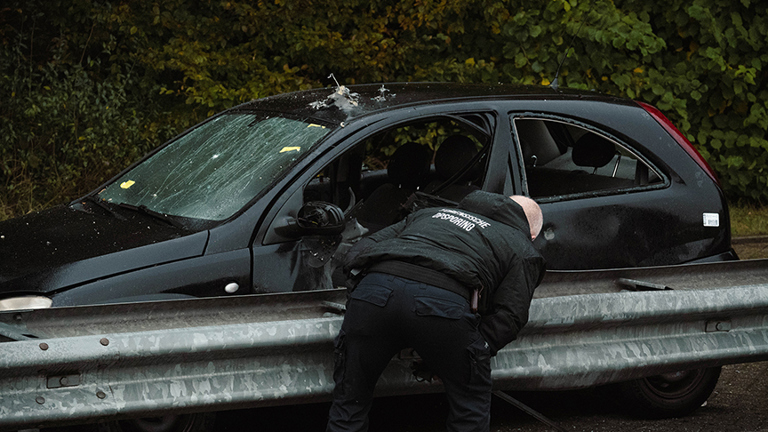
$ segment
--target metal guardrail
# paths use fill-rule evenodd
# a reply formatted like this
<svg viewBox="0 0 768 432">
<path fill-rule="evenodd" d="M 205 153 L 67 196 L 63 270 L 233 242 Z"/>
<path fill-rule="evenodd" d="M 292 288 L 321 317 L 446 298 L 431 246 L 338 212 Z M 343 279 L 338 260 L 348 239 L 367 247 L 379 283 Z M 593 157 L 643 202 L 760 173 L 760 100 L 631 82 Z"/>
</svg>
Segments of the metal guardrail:
<svg viewBox="0 0 768 432">
<path fill-rule="evenodd" d="M 342 322 L 338 308 L 345 298 L 342 291 L 317 292 L 111 305 L 0 313 L 0 334 L 21 336 L 29 339 L 0 344 L 0 429 L 47 426 L 95 420 L 329 400 L 332 389 L 332 342 Z M 529 322 L 518 340 L 502 350 L 492 361 L 495 386 L 502 389 L 533 390 L 569 389 L 622 381 L 670 371 L 768 359 L 768 261 L 745 262 L 597 272 L 581 277 L 553 273 L 541 288 L 545 296 L 533 300 Z M 440 383 L 416 382 L 411 373 L 412 358 L 406 351 L 392 361 L 376 387 L 381 396 L 441 391 Z M 703 272 L 710 283 L 670 290 L 622 292 L 619 278 L 668 286 L 664 281 L 698 279 Z M 602 293 L 555 296 L 570 280 L 578 291 L 591 286 Z"/>
</svg>

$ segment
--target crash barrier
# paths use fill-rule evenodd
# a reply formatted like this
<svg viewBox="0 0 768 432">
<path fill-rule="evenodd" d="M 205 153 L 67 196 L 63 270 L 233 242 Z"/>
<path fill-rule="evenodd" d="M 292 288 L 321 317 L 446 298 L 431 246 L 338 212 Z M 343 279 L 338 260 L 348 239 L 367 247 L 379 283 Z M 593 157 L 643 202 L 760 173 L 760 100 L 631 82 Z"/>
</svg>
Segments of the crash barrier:
<svg viewBox="0 0 768 432">
<path fill-rule="evenodd" d="M 345 295 L 343 290 L 152 302 L 0 313 L 0 334 L 6 339 L 21 339 L 0 344 L 0 428 L 7 430 L 100 420 L 329 400 L 332 389 L 333 339 L 341 326 Z M 768 283 L 753 283 L 767 280 L 768 260 L 596 272 L 551 273 L 531 307 L 530 320 L 518 339 L 492 358 L 494 383 L 500 389 L 531 390 L 571 389 L 628 380 L 678 370 L 768 359 Z M 416 381 L 410 368 L 418 356 L 406 350 L 394 358 L 377 385 L 379 395 L 399 395 L 442 391 L 438 381 Z M 576 291 L 598 290 L 603 292 L 561 295 L 569 279 Z M 683 281 L 698 280 L 689 287 Z"/>
</svg>

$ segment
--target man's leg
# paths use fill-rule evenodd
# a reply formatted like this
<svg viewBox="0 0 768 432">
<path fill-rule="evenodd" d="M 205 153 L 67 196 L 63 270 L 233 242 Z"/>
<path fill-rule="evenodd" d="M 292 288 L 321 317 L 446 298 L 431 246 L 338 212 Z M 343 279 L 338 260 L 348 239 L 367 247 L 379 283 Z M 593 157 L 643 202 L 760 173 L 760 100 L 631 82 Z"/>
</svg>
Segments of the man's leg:
<svg viewBox="0 0 768 432">
<path fill-rule="evenodd" d="M 374 389 L 380 375 L 400 346 L 399 341 L 392 335 L 391 326 L 387 325 L 392 315 L 391 309 L 396 306 L 390 300 L 392 290 L 388 286 L 392 277 L 374 273 L 365 278 L 352 293 L 341 330 L 335 341 L 335 361 L 333 402 L 329 414 L 328 432 L 353 431 L 368 431 L 368 414 L 372 401 Z"/>
<path fill-rule="evenodd" d="M 471 313 L 468 302 L 455 294 L 439 288 L 428 288 L 415 298 L 416 312 L 418 324 L 412 327 L 420 329 L 413 334 L 412 345 L 424 360 L 428 368 L 438 375 L 444 384 L 449 404 L 449 412 L 446 424 L 449 432 L 488 432 L 490 423 L 490 408 L 492 387 L 489 348 L 477 329 L 479 317 Z"/>
<path fill-rule="evenodd" d="M 492 392 L 492 386 L 489 349 L 481 336 L 465 347 L 463 355 L 456 353 L 456 365 L 461 364 L 460 369 L 452 373 L 442 374 L 438 373 L 445 386 L 449 405 L 449 414 L 446 422 L 448 431 L 457 431 L 487 432 L 490 427 L 490 411 Z"/>
</svg>

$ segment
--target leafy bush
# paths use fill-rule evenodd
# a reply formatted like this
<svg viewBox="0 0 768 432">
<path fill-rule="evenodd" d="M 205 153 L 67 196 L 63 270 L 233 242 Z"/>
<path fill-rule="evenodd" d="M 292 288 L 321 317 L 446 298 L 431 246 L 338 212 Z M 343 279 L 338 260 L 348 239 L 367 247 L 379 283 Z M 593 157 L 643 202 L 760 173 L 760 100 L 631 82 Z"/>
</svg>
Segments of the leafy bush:
<svg viewBox="0 0 768 432">
<path fill-rule="evenodd" d="M 131 109 L 125 106 L 125 78 L 117 74 L 110 81 L 96 82 L 78 65 L 55 66 L 49 64 L 41 69 L 16 68 L 13 76 L 2 76 L 5 121 L 0 124 L 0 162 L 7 192 L 6 199 L 20 201 L 21 211 L 30 210 L 39 204 L 47 205 L 65 196 L 72 196 L 82 192 L 79 187 L 83 184 L 95 185 L 103 181 L 115 171 L 114 165 L 120 166 L 131 162 L 149 147 L 139 139 L 140 116 L 127 117 L 122 114 Z"/>
<path fill-rule="evenodd" d="M 207 116 L 247 100 L 283 92 L 331 84 L 330 72 L 345 83 L 412 81 L 449 81 L 549 85 L 569 44 L 574 41 L 558 79 L 560 87 L 591 89 L 656 104 L 688 136 L 718 173 L 728 197 L 763 202 L 768 198 L 768 93 L 766 86 L 768 55 L 768 4 L 752 0 L 594 0 L 549 0 L 545 2 L 486 0 L 327 1 L 281 0 L 266 2 L 191 0 L 148 1 L 29 0 L 0 9 L 0 93 L 4 101 L 0 141 L 2 202 L 5 214 L 17 214 L 71 198 L 92 189 L 152 147 Z"/>
</svg>

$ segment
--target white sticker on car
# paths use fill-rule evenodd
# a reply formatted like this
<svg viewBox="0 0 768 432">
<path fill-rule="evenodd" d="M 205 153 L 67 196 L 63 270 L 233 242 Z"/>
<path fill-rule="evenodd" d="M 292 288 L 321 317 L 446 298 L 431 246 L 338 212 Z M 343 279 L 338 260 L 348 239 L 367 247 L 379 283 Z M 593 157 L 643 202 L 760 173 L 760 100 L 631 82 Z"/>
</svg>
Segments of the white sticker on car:
<svg viewBox="0 0 768 432">
<path fill-rule="evenodd" d="M 704 227 L 718 227 L 720 226 L 719 219 L 719 214 L 717 213 L 703 213 L 703 223 Z"/>
</svg>

